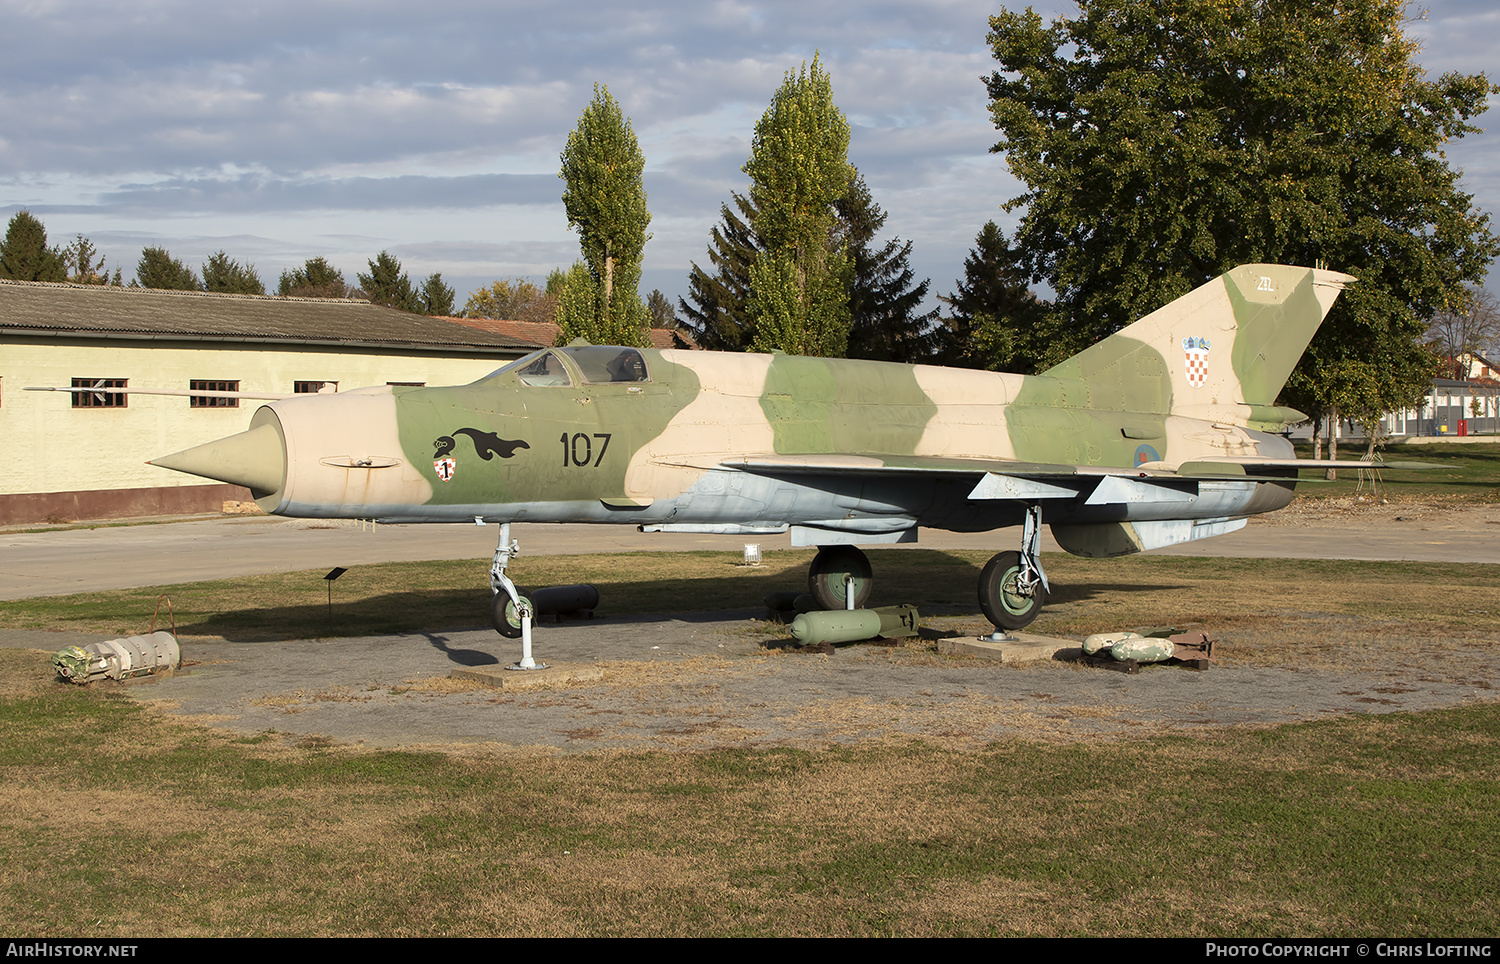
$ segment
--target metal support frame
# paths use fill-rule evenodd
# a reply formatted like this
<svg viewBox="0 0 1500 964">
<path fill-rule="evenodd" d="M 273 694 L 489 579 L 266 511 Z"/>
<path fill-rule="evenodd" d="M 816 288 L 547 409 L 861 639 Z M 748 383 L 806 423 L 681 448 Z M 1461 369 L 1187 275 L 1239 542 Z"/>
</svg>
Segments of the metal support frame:
<svg viewBox="0 0 1500 964">
<path fill-rule="evenodd" d="M 532 635 L 533 615 L 529 601 L 520 596 L 515 586 L 506 573 L 509 561 L 520 552 L 518 542 L 511 539 L 509 523 L 502 523 L 497 547 L 493 557 L 490 574 L 492 592 L 497 595 L 503 592 L 509 596 L 521 618 L 522 640 L 522 657 L 520 661 L 506 668 L 515 670 L 547 669 L 547 664 L 538 664 L 532 657 Z"/>
<path fill-rule="evenodd" d="M 1041 505 L 1037 502 L 1027 506 L 1020 555 L 1020 571 L 1017 576 L 1017 590 L 1024 596 L 1032 596 L 1038 583 L 1050 593 L 1050 585 L 1042 568 L 1040 560 L 1040 537 L 1042 521 Z"/>
</svg>

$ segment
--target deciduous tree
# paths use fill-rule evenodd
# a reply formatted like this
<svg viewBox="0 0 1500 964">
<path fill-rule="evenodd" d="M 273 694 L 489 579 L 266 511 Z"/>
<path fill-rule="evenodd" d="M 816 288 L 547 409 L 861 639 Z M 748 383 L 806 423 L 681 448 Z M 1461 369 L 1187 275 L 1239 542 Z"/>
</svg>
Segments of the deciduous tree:
<svg viewBox="0 0 1500 964">
<path fill-rule="evenodd" d="M 556 319 L 557 295 L 548 293 L 529 280 L 523 278 L 497 279 L 487 287 L 478 289 L 471 293 L 463 309 L 462 317 L 551 323 Z"/>
<path fill-rule="evenodd" d="M 1008 207 L 1025 209 L 1014 243 L 1031 278 L 1048 282 L 1058 296 L 1050 313 L 1054 331 L 1085 345 L 1240 263 L 1270 262 L 1329 267 L 1359 278 L 1334 307 L 1282 395 L 1288 403 L 1313 413 L 1342 404 L 1391 408 L 1410 400 L 1432 369 L 1421 338 L 1433 314 L 1462 303 L 1464 283 L 1480 280 L 1500 246 L 1441 153 L 1444 142 L 1477 130 L 1469 122 L 1496 89 L 1483 75 L 1426 78 L 1402 29 L 1407 3 L 1397 0 L 1080 0 L 1078 16 L 1044 25 L 1034 12 L 993 16 L 989 41 L 1001 69 L 989 79 L 990 107 L 1010 168 L 1027 187 Z M 1348 389 L 1358 379 L 1375 379 L 1368 391 Z"/>
<path fill-rule="evenodd" d="M 743 169 L 751 181 L 750 200 L 755 212 L 753 226 L 762 248 L 751 265 L 748 311 L 755 328 L 754 347 L 758 350 L 781 350 L 792 354 L 842 356 L 846 350 L 850 328 L 849 289 L 854 267 L 848 251 L 833 234 L 834 204 L 846 194 L 854 172 L 846 159 L 850 130 L 847 120 L 833 103 L 830 80 L 815 57 L 810 69 L 806 64 L 795 74 L 789 72 L 755 129 L 751 155 Z"/>
<path fill-rule="evenodd" d="M 105 259 L 98 251 L 97 247 L 87 238 L 80 234 L 62 252 L 68 279 L 72 283 L 105 285 L 110 282 L 105 266 Z"/>
<path fill-rule="evenodd" d="M 593 101 L 584 111 L 561 156 L 560 176 L 566 184 L 563 200 L 570 226 L 578 231 L 583 258 L 592 277 L 588 285 L 569 283 L 576 289 L 562 296 L 571 304 L 566 320 L 568 336 L 614 344 L 643 345 L 648 317 L 638 291 L 641 262 L 650 219 L 643 179 L 644 159 L 630 123 L 606 87 L 595 84 Z M 593 320 L 577 314 L 588 302 L 595 306 Z M 557 323 L 565 325 L 562 313 Z"/>
</svg>

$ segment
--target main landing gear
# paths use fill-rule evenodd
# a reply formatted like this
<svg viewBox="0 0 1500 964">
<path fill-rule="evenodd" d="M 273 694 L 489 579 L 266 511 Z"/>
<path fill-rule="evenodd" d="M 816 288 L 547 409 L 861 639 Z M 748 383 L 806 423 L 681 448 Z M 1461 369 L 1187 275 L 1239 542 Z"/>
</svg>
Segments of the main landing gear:
<svg viewBox="0 0 1500 964">
<path fill-rule="evenodd" d="M 981 571 L 978 587 L 979 604 L 984 615 L 998 628 L 1004 630 L 1020 629 L 1032 623 L 1047 602 L 1050 587 L 1040 562 L 1041 506 L 1027 506 L 1020 551 L 1004 551 L 993 556 Z M 866 554 L 854 546 L 821 546 L 809 569 L 809 591 L 821 609 L 830 610 L 862 608 L 868 599 L 873 584 L 872 569 Z"/>
<path fill-rule="evenodd" d="M 1024 524 L 1021 551 L 1005 551 L 992 557 L 981 572 L 978 589 L 980 607 L 985 616 L 997 627 L 1004 630 L 1022 629 L 1033 621 L 1046 603 L 1050 587 L 1041 566 L 1039 553 L 1041 520 L 1040 505 L 1029 505 Z"/>
</svg>

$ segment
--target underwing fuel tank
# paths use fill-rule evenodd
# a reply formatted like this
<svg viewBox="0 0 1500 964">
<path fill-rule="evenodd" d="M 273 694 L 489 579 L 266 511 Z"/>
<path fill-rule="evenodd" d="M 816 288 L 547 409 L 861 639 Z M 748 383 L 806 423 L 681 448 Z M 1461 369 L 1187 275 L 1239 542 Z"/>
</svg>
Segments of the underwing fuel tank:
<svg viewBox="0 0 1500 964">
<path fill-rule="evenodd" d="M 325 517 L 371 517 L 379 514 L 379 506 L 423 505 L 431 498 L 431 486 L 404 457 L 397 434 L 395 400 L 388 387 L 279 400 L 257 410 L 247 431 L 153 460 L 150 464 L 248 488 L 262 509 L 269 513 Z"/>
</svg>

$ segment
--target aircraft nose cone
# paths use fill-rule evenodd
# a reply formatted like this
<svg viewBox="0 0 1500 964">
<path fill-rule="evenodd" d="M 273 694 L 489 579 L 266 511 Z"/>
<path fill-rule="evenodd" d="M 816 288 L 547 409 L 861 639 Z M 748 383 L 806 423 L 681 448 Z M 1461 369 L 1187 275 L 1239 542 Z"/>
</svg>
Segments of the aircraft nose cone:
<svg viewBox="0 0 1500 964">
<path fill-rule="evenodd" d="M 248 488 L 257 499 L 279 492 L 285 477 L 285 447 L 280 430 L 275 424 L 264 422 L 253 427 L 247 431 L 152 460 L 148 464 Z"/>
</svg>

